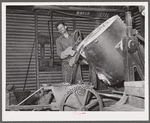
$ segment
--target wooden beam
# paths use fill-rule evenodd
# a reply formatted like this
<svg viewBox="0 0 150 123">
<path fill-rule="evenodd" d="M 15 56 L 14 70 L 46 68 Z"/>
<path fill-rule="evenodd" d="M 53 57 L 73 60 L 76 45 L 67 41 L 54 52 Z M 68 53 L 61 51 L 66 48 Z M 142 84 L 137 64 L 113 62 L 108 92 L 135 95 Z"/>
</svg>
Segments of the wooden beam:
<svg viewBox="0 0 150 123">
<path fill-rule="evenodd" d="M 77 18 L 73 17 L 73 30 L 76 30 L 76 19 Z"/>
<path fill-rule="evenodd" d="M 108 107 L 104 107 L 103 111 L 144 111 L 144 109 L 142 108 L 133 107 L 133 106 L 127 104 L 125 105 L 112 105 Z"/>
<path fill-rule="evenodd" d="M 113 94 L 101 93 L 97 93 L 101 96 L 103 96 L 113 98 L 121 99 L 122 96 L 121 95 Z"/>
<path fill-rule="evenodd" d="M 29 110 L 27 109 L 34 110 L 38 109 L 36 110 L 40 109 L 38 110 L 43 109 L 48 109 L 55 110 L 59 110 L 58 104 L 55 102 L 52 103 L 48 105 L 22 105 L 18 106 L 16 105 L 6 106 L 6 110 L 15 111 L 19 110 L 17 111 L 22 110 Z"/>
<path fill-rule="evenodd" d="M 78 7 L 70 7 L 72 6 L 66 7 L 61 6 L 63 7 L 53 6 L 49 6 L 51 5 L 47 6 L 49 5 L 45 6 L 47 5 L 43 6 L 34 6 L 33 9 L 42 9 L 57 10 L 61 10 L 76 11 L 87 11 L 91 12 L 89 11 L 96 12 L 112 12 L 110 13 L 114 12 L 118 13 L 125 12 L 125 10 L 121 9 L 110 9 L 106 8 L 108 9 L 104 8 L 106 9 L 102 8 L 92 8 Z"/>
<path fill-rule="evenodd" d="M 100 12 L 114 12 L 118 13 L 125 12 L 125 10 L 121 9 L 110 9 L 106 8 L 108 9 L 100 8 L 91 8 L 77 7 L 69 7 L 69 9 L 79 11 L 87 11 Z"/>
<path fill-rule="evenodd" d="M 52 50 L 52 65 L 54 68 L 54 44 L 53 31 L 53 20 L 52 22 L 53 16 L 53 11 L 50 11 L 50 15 L 51 25 L 51 36 Z"/>
<path fill-rule="evenodd" d="M 54 12 L 65 15 L 76 17 L 85 18 L 93 19 L 97 20 L 95 19 L 100 19 L 105 20 L 105 18 L 96 18 L 88 16 L 80 15 L 73 14 L 66 12 L 58 11 L 54 11 Z"/>
<path fill-rule="evenodd" d="M 95 20 L 101 20 L 105 21 L 109 18 L 79 18 L 81 19 L 76 18 L 75 21 L 87 21 L 92 20 L 90 21 Z M 50 20 L 52 19 L 48 20 L 48 22 L 54 21 L 58 21 L 62 20 L 62 18 L 58 19 L 54 19 Z M 74 18 L 69 19 L 65 19 L 63 18 L 63 21 L 74 21 Z"/>
<path fill-rule="evenodd" d="M 140 14 L 140 20 L 141 24 L 140 22 L 141 26 L 140 32 L 142 37 L 145 37 L 145 28 L 144 23 L 145 25 L 144 21 L 145 23 L 145 19 L 142 14 L 141 16 Z"/>
<path fill-rule="evenodd" d="M 39 86 L 39 67 L 38 54 L 38 25 L 37 14 L 35 11 L 35 51 L 36 65 L 36 87 L 38 90 Z"/>
</svg>

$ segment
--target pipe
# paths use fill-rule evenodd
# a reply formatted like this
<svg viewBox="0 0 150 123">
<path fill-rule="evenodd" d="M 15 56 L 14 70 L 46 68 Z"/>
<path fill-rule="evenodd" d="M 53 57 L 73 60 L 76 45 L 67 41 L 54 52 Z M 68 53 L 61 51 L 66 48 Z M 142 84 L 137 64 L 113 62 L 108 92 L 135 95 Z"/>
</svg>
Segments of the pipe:
<svg viewBox="0 0 150 123">
<path fill-rule="evenodd" d="M 131 37 L 132 35 L 132 23 L 131 12 L 127 11 L 129 12 L 126 12 L 126 20 L 127 32 L 127 36 Z"/>
</svg>

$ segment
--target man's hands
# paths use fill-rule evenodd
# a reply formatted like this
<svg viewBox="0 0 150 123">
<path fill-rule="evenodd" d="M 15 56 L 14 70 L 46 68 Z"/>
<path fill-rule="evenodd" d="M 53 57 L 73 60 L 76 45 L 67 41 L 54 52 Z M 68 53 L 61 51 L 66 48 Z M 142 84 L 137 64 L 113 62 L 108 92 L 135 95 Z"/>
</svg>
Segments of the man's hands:
<svg viewBox="0 0 150 123">
<path fill-rule="evenodd" d="M 69 47 L 64 51 L 61 53 L 61 59 L 65 59 L 66 58 L 70 55 L 70 56 L 74 56 L 75 55 L 75 51 L 71 49 L 73 48 L 71 46 Z"/>
<path fill-rule="evenodd" d="M 75 52 L 74 49 L 73 51 L 71 46 L 69 47 L 65 50 L 66 54 L 73 56 L 74 56 Z"/>
</svg>

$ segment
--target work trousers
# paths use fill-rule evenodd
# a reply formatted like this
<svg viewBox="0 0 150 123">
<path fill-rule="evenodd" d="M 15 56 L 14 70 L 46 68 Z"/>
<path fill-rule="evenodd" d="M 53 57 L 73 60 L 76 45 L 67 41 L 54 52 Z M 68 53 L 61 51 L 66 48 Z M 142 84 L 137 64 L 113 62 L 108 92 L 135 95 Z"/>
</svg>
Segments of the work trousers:
<svg viewBox="0 0 150 123">
<path fill-rule="evenodd" d="M 73 72 L 73 67 L 70 67 L 68 62 L 64 61 L 63 63 L 62 61 L 62 72 L 63 78 L 63 82 L 67 82 L 71 84 L 72 83 L 70 83 L 72 78 Z M 77 83 L 82 80 L 81 67 L 79 64 L 76 74 L 75 72 L 76 76 L 75 81 L 75 83 Z"/>
</svg>

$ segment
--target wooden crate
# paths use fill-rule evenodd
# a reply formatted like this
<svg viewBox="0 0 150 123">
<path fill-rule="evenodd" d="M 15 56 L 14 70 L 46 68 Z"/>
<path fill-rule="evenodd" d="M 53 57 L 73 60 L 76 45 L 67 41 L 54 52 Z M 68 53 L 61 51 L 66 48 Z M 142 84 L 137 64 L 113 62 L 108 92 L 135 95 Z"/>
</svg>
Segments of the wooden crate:
<svg viewBox="0 0 150 123">
<path fill-rule="evenodd" d="M 134 106 L 140 108 L 144 108 L 145 106 L 144 107 L 145 102 L 144 104 L 145 100 L 145 90 L 144 85 L 145 87 L 145 82 L 143 81 L 132 81 L 134 82 L 130 81 L 132 82 L 125 82 L 124 84 L 125 88 L 125 92 L 128 96 L 129 94 L 129 99 L 128 101 L 129 105 Z"/>
</svg>

